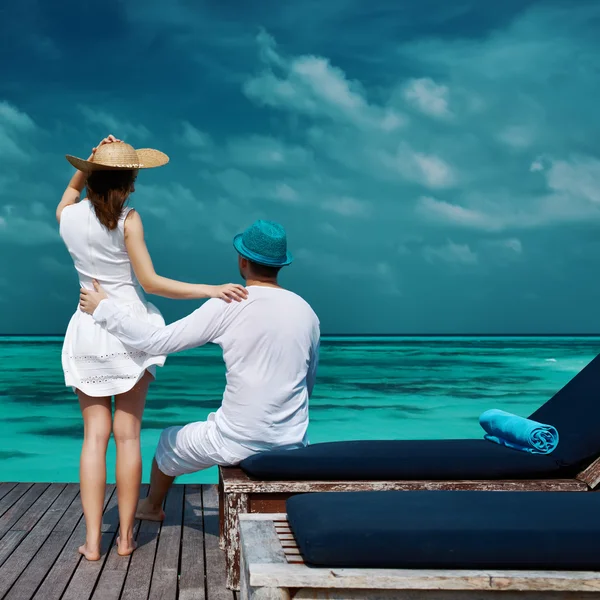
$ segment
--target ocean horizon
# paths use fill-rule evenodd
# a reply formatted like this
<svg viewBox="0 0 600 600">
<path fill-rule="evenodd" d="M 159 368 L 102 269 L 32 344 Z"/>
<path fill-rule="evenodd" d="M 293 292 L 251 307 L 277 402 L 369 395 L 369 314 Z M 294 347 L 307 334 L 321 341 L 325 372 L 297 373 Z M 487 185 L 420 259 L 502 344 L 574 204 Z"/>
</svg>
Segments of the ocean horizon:
<svg viewBox="0 0 600 600">
<path fill-rule="evenodd" d="M 471 338 L 475 337 L 504 338 L 590 338 L 596 337 L 600 338 L 600 333 L 521 333 L 504 333 L 483 332 L 479 333 L 321 333 L 321 339 L 338 338 L 428 338 L 434 337 L 451 338 Z M 4 338 L 58 338 L 63 339 L 64 333 L 0 333 L 0 342 Z"/>
<path fill-rule="evenodd" d="M 487 408 L 500 408 L 526 417 L 548 399 L 600 352 L 600 335 L 565 335 L 447 334 L 345 335 L 323 335 L 317 381 L 311 404 L 310 443 L 357 439 L 397 439 L 474 438 L 483 436 L 477 418 Z M 78 463 L 83 427 L 76 396 L 64 384 L 60 360 L 62 336 L 40 335 L 0 336 L 0 357 L 4 367 L 0 377 L 0 402 L 5 430 L 0 443 L 0 481 L 78 481 Z M 204 419 L 219 406 L 224 386 L 224 368 L 220 348 L 210 345 L 170 356 L 150 389 L 142 429 L 144 480 L 148 480 L 151 461 L 162 428 Z M 216 468 L 180 478 L 182 482 L 216 482 Z M 111 440 L 108 453 L 108 480 L 114 481 L 114 445 Z"/>
</svg>

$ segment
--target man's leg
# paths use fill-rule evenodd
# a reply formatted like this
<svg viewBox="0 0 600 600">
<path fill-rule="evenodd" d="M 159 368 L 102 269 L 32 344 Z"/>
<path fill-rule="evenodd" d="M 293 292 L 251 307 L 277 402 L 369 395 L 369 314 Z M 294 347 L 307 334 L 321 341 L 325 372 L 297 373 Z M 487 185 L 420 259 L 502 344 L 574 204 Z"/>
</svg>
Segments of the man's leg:
<svg viewBox="0 0 600 600">
<path fill-rule="evenodd" d="M 160 471 L 156 459 L 154 459 L 152 467 L 150 489 L 148 496 L 139 502 L 136 514 L 136 518 L 143 520 L 158 521 L 164 520 L 165 514 L 162 507 L 168 491 L 176 478 L 169 476 Z"/>
<path fill-rule="evenodd" d="M 162 507 L 167 494 L 176 477 L 185 473 L 187 464 L 180 462 L 175 451 L 178 444 L 178 436 L 185 427 L 170 427 L 162 430 L 156 449 L 151 472 L 150 490 L 147 497 L 139 502 L 135 517 L 142 520 L 162 521 L 165 517 Z"/>
<path fill-rule="evenodd" d="M 136 515 L 137 519 L 158 521 L 162 521 L 165 517 L 162 507 L 168 491 L 176 477 L 183 475 L 200 471 L 218 464 L 219 451 L 212 442 L 214 434 L 214 424 L 211 420 L 191 423 L 182 427 L 170 427 L 162 431 L 157 447 L 152 467 L 149 496 L 139 503 Z"/>
</svg>

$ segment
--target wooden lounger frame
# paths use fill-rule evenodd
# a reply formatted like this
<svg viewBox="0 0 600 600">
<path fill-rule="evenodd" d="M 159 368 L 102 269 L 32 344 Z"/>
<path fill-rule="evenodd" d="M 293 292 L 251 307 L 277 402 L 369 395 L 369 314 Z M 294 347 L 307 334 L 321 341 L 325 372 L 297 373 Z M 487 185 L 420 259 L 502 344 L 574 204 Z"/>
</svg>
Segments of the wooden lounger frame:
<svg viewBox="0 0 600 600">
<path fill-rule="evenodd" d="M 508 480 L 454 481 L 268 481 L 251 479 L 238 467 L 219 467 L 220 547 L 226 551 L 227 575 L 227 587 L 234 590 L 240 590 L 240 545 L 239 516 L 248 513 L 285 513 L 285 501 L 295 494 L 321 492 L 374 491 L 443 490 L 502 491 L 587 491 L 595 489 L 600 482 L 600 456 L 572 479 Z"/>
<path fill-rule="evenodd" d="M 439 570 L 318 568 L 305 566 L 284 514 L 241 514 L 240 518 L 241 556 L 242 562 L 240 600 L 349 600 L 353 599 L 442 600 L 478 600 L 482 598 L 499 598 L 505 600 L 583 599 L 600 596 L 600 572 L 538 571 Z"/>
</svg>

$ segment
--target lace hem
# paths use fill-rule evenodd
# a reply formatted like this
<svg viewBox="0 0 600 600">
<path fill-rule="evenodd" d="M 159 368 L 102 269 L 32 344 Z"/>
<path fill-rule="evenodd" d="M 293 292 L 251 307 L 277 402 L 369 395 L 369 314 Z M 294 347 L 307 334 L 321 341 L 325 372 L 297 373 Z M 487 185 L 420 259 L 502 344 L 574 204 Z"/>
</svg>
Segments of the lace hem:
<svg viewBox="0 0 600 600">
<path fill-rule="evenodd" d="M 110 374 L 104 375 L 92 376 L 80 379 L 80 383 L 93 385 L 94 384 L 103 384 L 117 381 L 134 380 L 139 378 L 139 374 L 132 375 L 116 374 Z"/>
<path fill-rule="evenodd" d="M 132 358 L 134 359 L 145 358 L 149 356 L 145 351 L 137 351 L 122 352 L 93 355 L 86 355 L 64 354 L 70 360 L 82 363 L 94 363 L 105 362 L 106 360 L 118 358 Z"/>
</svg>

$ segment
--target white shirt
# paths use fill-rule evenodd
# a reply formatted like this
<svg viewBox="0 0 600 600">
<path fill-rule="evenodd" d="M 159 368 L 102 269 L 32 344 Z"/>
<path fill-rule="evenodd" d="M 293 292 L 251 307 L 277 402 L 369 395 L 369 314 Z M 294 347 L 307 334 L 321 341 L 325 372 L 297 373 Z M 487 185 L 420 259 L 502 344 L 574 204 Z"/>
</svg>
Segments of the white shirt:
<svg viewBox="0 0 600 600">
<path fill-rule="evenodd" d="M 240 302 L 227 303 L 218 299 L 210 299 L 190 315 L 165 327 L 157 327 L 130 317 L 111 299 L 103 300 L 94 313 L 94 319 L 125 344 L 150 354 L 165 355 L 213 342 L 222 348 L 226 369 L 226 386 L 221 406 L 216 413 L 215 422 L 224 438 L 254 451 L 266 450 L 278 447 L 307 445 L 308 405 L 314 384 L 318 361 L 320 330 L 319 320 L 309 304 L 299 296 L 285 289 L 259 286 L 248 286 L 248 298 Z"/>
</svg>

